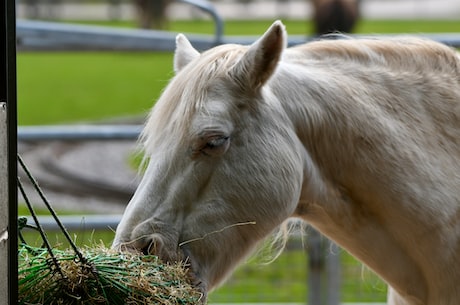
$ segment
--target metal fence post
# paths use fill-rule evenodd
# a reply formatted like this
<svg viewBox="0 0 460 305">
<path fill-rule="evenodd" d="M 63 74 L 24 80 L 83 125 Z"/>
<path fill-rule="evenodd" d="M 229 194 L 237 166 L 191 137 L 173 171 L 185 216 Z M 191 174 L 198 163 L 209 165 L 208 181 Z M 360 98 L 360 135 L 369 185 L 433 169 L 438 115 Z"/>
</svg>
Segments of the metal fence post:
<svg viewBox="0 0 460 305">
<path fill-rule="evenodd" d="M 340 275 L 339 248 L 333 243 L 323 236 L 317 231 L 309 227 L 308 234 L 308 258 L 309 262 L 308 279 L 308 305 L 339 305 L 340 301 Z"/>
<path fill-rule="evenodd" d="M 0 212 L 0 257 L 5 258 L 9 257 L 8 254 L 8 221 L 9 217 L 8 208 L 8 173 L 7 169 L 8 165 L 7 150 L 7 129 L 6 110 L 5 103 L 0 103 L 0 177 L 0 205 L 1 203 Z M 5 298 L 0 298 L 0 305 L 8 304 L 9 289 L 8 288 L 8 259 L 0 259 L 0 295 L 5 296 Z"/>
<path fill-rule="evenodd" d="M 0 91 L 0 258 L 0 305 L 17 304 L 17 271 L 18 267 L 17 250 L 17 167 L 16 157 L 17 153 L 17 147 L 16 90 L 16 59 L 15 0 L 5 0 L 0 7 L 0 14 L 2 17 L 0 23 L 0 60 L 1 64 Z"/>
<path fill-rule="evenodd" d="M 326 258 L 327 289 L 327 305 L 339 305 L 340 303 L 341 272 L 340 271 L 340 248 L 333 242 L 327 239 L 327 246 L 326 250 L 323 254 Z"/>
<path fill-rule="evenodd" d="M 321 235 L 317 231 L 310 228 L 308 236 L 308 268 L 309 266 L 308 275 L 308 305 L 322 305 L 323 293 L 322 289 L 323 275 L 322 270 L 324 267 L 324 259 L 322 253 L 322 248 Z"/>
</svg>

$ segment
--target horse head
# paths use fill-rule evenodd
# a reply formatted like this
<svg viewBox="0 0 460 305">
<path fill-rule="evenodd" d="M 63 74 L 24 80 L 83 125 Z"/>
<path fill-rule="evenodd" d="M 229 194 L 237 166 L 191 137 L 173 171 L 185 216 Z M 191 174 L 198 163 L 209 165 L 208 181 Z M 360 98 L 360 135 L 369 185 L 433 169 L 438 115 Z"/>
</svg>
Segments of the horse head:
<svg viewBox="0 0 460 305">
<path fill-rule="evenodd" d="M 242 258 L 246 256 L 256 244 L 294 213 L 301 192 L 304 174 L 303 148 L 285 114 L 270 91 L 268 85 L 270 78 L 275 72 L 286 45 L 286 32 L 281 22 L 275 22 L 262 37 L 250 46 L 224 45 L 199 53 L 182 34 L 177 36 L 174 63 L 175 75 L 152 110 L 142 136 L 149 162 L 140 185 L 128 205 L 117 230 L 113 246 L 139 249 L 147 253 L 153 253 L 168 261 L 183 260 L 189 261 L 198 285 L 206 292 L 220 283 Z"/>
</svg>

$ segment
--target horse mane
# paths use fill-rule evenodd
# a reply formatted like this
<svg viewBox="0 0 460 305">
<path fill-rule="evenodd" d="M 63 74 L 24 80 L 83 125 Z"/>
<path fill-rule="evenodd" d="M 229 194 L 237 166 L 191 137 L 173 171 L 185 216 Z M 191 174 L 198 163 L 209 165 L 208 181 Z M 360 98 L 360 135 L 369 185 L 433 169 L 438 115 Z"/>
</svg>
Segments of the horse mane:
<svg viewBox="0 0 460 305">
<path fill-rule="evenodd" d="M 332 63 L 343 64 L 348 61 L 356 64 L 369 65 L 377 65 L 386 67 L 393 70 L 399 71 L 416 72 L 422 70 L 430 70 L 453 74 L 456 78 L 460 80 L 460 57 L 454 49 L 443 44 L 426 39 L 413 37 L 399 37 L 397 38 L 375 39 L 358 39 L 320 40 L 292 48 L 293 52 L 300 51 L 305 52 L 309 58 L 323 61 L 326 59 Z"/>
</svg>

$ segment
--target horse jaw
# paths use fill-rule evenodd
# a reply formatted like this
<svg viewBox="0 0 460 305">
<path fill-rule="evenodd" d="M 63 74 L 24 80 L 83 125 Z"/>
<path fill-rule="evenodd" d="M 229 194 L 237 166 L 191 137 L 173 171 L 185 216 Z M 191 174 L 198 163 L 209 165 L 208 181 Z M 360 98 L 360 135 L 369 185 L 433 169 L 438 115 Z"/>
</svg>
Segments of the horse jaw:
<svg viewBox="0 0 460 305">
<path fill-rule="evenodd" d="M 250 86 L 248 87 L 255 91 L 260 89 L 272 75 L 274 73 L 279 61 L 286 46 L 287 36 L 285 28 L 281 21 L 275 21 L 262 37 L 252 44 L 248 50 L 232 70 L 232 74 L 237 81 L 244 87 Z"/>
<path fill-rule="evenodd" d="M 176 48 L 174 56 L 174 70 L 176 74 L 192 61 L 196 58 L 200 56 L 200 53 L 194 48 L 186 37 L 182 34 L 178 34 L 176 38 Z"/>
</svg>

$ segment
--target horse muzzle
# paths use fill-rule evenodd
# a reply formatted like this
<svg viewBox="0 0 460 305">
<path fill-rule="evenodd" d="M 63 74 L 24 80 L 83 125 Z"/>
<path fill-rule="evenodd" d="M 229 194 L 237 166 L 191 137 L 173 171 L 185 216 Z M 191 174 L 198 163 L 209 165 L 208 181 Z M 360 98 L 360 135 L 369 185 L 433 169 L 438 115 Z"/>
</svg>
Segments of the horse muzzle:
<svg viewBox="0 0 460 305">
<path fill-rule="evenodd" d="M 138 239 L 133 245 L 135 249 L 141 250 L 144 255 L 156 255 L 164 262 L 183 262 L 185 267 L 188 271 L 189 276 L 192 284 L 203 296 L 200 300 L 201 303 L 205 304 L 207 299 L 207 284 L 203 281 L 200 270 L 201 270 L 194 259 L 189 247 L 186 245 L 180 247 L 176 244 L 172 245 L 170 240 L 165 240 L 164 236 L 155 233 L 146 238 Z"/>
<path fill-rule="evenodd" d="M 164 223 L 147 220 L 135 227 L 131 233 L 128 241 L 122 241 L 118 240 L 112 247 L 122 251 L 134 252 L 141 253 L 145 255 L 157 255 L 163 262 L 168 263 L 183 262 L 188 270 L 192 285 L 197 288 L 203 296 L 200 302 L 205 303 L 207 298 L 207 285 L 202 279 L 200 268 L 194 259 L 193 254 L 188 245 L 179 245 L 179 232 L 170 225 Z"/>
</svg>

